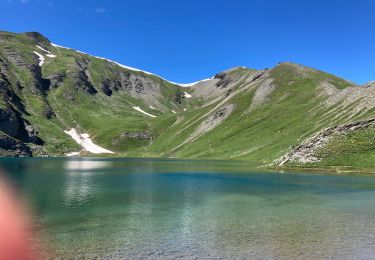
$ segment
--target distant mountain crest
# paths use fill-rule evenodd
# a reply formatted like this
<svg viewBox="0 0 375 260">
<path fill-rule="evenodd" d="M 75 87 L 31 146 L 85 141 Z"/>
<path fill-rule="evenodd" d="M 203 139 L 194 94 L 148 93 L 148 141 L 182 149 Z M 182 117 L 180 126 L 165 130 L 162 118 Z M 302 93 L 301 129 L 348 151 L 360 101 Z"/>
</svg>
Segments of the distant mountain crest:
<svg viewBox="0 0 375 260">
<path fill-rule="evenodd" d="M 34 32 L 21 34 L 0 32 L 0 154 L 4 156 L 82 156 L 94 153 L 113 153 L 113 156 L 199 158 L 250 160 L 262 165 L 281 164 L 285 167 L 307 166 L 312 167 L 326 165 L 373 166 L 374 162 L 367 158 L 375 158 L 375 126 L 372 121 L 375 116 L 375 85 L 372 81 L 364 87 L 315 69 L 289 62 L 283 62 L 272 68 L 257 70 L 241 67 L 232 68 L 218 73 L 211 78 L 188 84 L 180 84 L 168 81 L 152 73 L 126 66 L 105 58 L 97 57 L 53 44 L 41 34 Z"/>
</svg>

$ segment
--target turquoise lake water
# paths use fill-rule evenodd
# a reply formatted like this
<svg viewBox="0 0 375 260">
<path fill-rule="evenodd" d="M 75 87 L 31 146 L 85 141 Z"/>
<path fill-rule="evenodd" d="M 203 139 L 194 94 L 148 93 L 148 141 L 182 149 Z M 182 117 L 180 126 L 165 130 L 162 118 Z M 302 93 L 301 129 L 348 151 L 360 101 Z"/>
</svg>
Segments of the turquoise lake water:
<svg viewBox="0 0 375 260">
<path fill-rule="evenodd" d="M 40 159 L 2 158 L 0 164 L 15 183 L 21 193 L 26 197 L 41 228 L 46 245 L 53 249 L 53 256 L 68 259 L 86 258 L 163 259 L 354 259 L 375 259 L 375 176 L 365 175 L 347 175 L 258 172 L 246 163 L 211 161 L 184 161 L 136 159 Z"/>
</svg>

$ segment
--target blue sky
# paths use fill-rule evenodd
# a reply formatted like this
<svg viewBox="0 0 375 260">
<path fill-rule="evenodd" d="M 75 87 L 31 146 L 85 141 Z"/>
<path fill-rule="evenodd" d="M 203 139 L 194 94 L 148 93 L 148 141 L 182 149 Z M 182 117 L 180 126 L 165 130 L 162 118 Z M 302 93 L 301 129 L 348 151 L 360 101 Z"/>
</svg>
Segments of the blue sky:
<svg viewBox="0 0 375 260">
<path fill-rule="evenodd" d="M 190 82 L 209 77 L 218 72 L 234 66 L 245 66 L 258 69 L 273 66 L 281 61 L 291 61 L 320 69 L 337 75 L 358 83 L 363 83 L 375 79 L 375 0 L 229 0 L 147 0 L 121 1 L 109 0 L 105 1 L 93 0 L 87 1 L 57 0 L 0 0 L 0 30 L 19 32 L 30 31 L 39 31 L 55 43 L 114 60 L 124 64 L 149 71 L 176 82 Z"/>
</svg>

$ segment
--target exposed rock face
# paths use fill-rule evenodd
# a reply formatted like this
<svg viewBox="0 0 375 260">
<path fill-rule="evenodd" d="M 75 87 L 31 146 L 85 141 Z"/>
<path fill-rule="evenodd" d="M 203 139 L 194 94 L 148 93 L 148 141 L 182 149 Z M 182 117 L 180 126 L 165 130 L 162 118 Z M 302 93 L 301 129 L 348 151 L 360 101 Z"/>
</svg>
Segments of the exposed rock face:
<svg viewBox="0 0 375 260">
<path fill-rule="evenodd" d="M 13 63 L 17 67 L 26 70 L 30 73 L 31 77 L 30 82 L 28 82 L 28 89 L 35 95 L 41 96 L 45 95 L 45 91 L 49 89 L 50 84 L 50 80 L 43 78 L 41 68 L 38 64 L 38 60 L 36 56 L 33 63 L 28 63 L 24 57 L 24 54 L 18 50 L 10 47 L 5 47 L 3 50 L 4 55 L 6 58 L 6 60 L 1 60 L 0 65 L 1 73 L 5 76 L 9 76 L 8 65 L 6 62 L 7 59 L 11 63 Z"/>
<path fill-rule="evenodd" d="M 13 139 L 8 136 L 2 135 L 0 135 L 0 156 L 21 157 L 28 157 L 32 156 L 32 153 L 30 148 L 26 145 L 20 141 Z"/>
<path fill-rule="evenodd" d="M 77 64 L 77 69 L 73 71 L 72 72 L 70 76 L 71 76 L 74 82 L 74 86 L 76 91 L 81 91 L 86 93 L 90 95 L 94 95 L 98 93 L 98 92 L 95 88 L 91 82 L 90 78 L 90 74 L 88 68 L 88 61 L 84 59 L 85 60 L 76 60 Z"/>
<path fill-rule="evenodd" d="M 11 47 L 6 47 L 1 51 L 3 51 L 8 60 L 14 64 L 16 66 L 21 68 L 25 68 L 28 67 L 28 64 L 23 57 L 21 52 Z M 37 59 L 36 60 L 37 62 Z"/>
<path fill-rule="evenodd" d="M 216 84 L 217 87 L 226 88 L 233 80 L 233 79 L 229 77 L 228 73 L 222 72 L 223 73 L 219 73 L 214 76 L 214 79 L 218 79 L 219 80 Z"/>
<path fill-rule="evenodd" d="M 25 130 L 24 132 L 23 122 L 21 118 L 19 116 L 11 107 L 8 107 L 4 109 L 0 109 L 0 131 L 15 138 L 23 138 L 26 134 Z"/>
<path fill-rule="evenodd" d="M 270 96 L 275 89 L 276 88 L 274 84 L 273 83 L 273 79 L 271 78 L 264 80 L 258 87 L 254 94 L 250 108 L 252 109 L 257 107 L 268 101 L 270 98 Z M 259 75 L 258 78 L 260 77 Z"/>
<path fill-rule="evenodd" d="M 254 80 L 255 75 L 258 75 L 259 72 L 254 70 L 237 67 L 217 74 L 211 79 L 206 80 L 198 83 L 192 87 L 193 95 L 194 97 L 201 98 L 205 100 L 210 100 L 210 101 L 227 97 L 230 97 L 239 88 L 247 87 L 247 85 L 252 85 L 253 81 L 257 81 L 257 79 Z M 247 82 L 244 84 L 240 83 Z"/>
<path fill-rule="evenodd" d="M 50 86 L 53 88 L 57 88 L 62 85 L 62 84 L 66 77 L 66 73 L 65 72 L 61 72 L 56 74 L 50 75 L 46 78 L 50 81 Z"/>
<path fill-rule="evenodd" d="M 48 119 L 49 120 L 56 116 L 51 107 L 46 105 L 45 107 L 44 105 L 43 114 L 44 118 Z"/>
<path fill-rule="evenodd" d="M 39 133 L 38 132 L 34 127 L 27 122 L 26 121 L 25 127 L 24 127 L 27 133 L 28 139 L 27 137 L 27 142 L 29 142 L 38 145 L 43 145 L 44 143 L 44 141 L 40 138 L 38 136 Z"/>
<path fill-rule="evenodd" d="M 177 90 L 175 96 L 174 100 L 175 100 L 176 103 L 181 104 L 182 104 L 182 101 L 185 97 L 184 93 L 180 90 Z"/>
<path fill-rule="evenodd" d="M 20 114 L 20 113 L 14 110 L 10 106 L 5 109 L 0 109 L 0 131 L 13 138 L 26 142 L 34 143 L 35 144 L 40 145 L 44 143 L 37 135 L 38 133 Z"/>
<path fill-rule="evenodd" d="M 142 76 L 129 73 L 121 73 L 121 88 L 125 90 L 133 97 L 141 99 L 148 105 L 159 105 L 154 103 L 162 96 L 161 95 L 160 85 L 153 81 L 148 78 Z"/>
<path fill-rule="evenodd" d="M 89 79 L 86 73 L 82 71 L 80 71 L 72 77 L 74 78 L 76 84 L 75 85 L 77 90 L 81 90 L 91 95 L 94 95 L 98 93 L 98 91 L 97 91 L 89 80 Z"/>
<path fill-rule="evenodd" d="M 35 80 L 34 85 L 35 83 L 35 88 L 36 88 L 44 95 L 46 90 L 50 90 L 49 89 L 51 83 L 49 79 L 47 79 L 43 78 L 41 68 L 39 65 L 33 64 L 31 66 L 30 64 L 30 69 L 29 69 L 32 75 L 34 76 Z"/>
<path fill-rule="evenodd" d="M 334 95 L 337 95 L 338 91 L 339 92 L 341 91 L 334 85 L 329 82 L 325 81 L 321 83 L 320 82 L 319 89 L 323 92 L 322 95 L 325 96 L 330 97 Z"/>
<path fill-rule="evenodd" d="M 132 73 L 122 70 L 115 70 L 114 65 L 108 61 L 109 68 L 113 69 L 113 74 L 110 79 L 104 77 L 99 80 L 98 87 L 104 94 L 110 97 L 116 93 L 116 92 L 125 91 L 134 98 L 143 100 L 146 105 L 150 105 L 161 109 L 164 107 L 159 100 L 163 97 L 162 93 L 161 86 L 158 81 L 149 78 L 140 74 L 136 74 Z"/>
<path fill-rule="evenodd" d="M 44 46 L 48 46 L 50 45 L 50 41 L 48 39 L 38 32 L 26 32 L 25 35 L 26 35 L 31 39 L 33 40 L 35 44 L 40 45 L 44 47 Z"/>
<path fill-rule="evenodd" d="M 369 81 L 371 82 L 368 82 L 362 86 L 366 87 L 375 87 L 375 81 Z"/>
<path fill-rule="evenodd" d="M 232 104 L 228 104 L 220 108 L 211 115 L 204 120 L 197 128 L 194 132 L 191 137 L 193 139 L 199 136 L 212 130 L 220 124 L 227 118 L 228 118 L 234 109 L 234 105 Z"/>
<path fill-rule="evenodd" d="M 150 140 L 152 137 L 150 133 L 145 131 L 133 131 L 129 132 L 125 132 L 120 135 L 121 138 L 128 138 L 140 140 Z"/>
<path fill-rule="evenodd" d="M 339 105 L 344 108 L 350 107 L 350 110 L 353 115 L 358 113 L 362 111 L 367 111 L 371 109 L 375 108 L 375 85 L 371 84 L 364 86 L 358 86 L 354 85 L 343 89 L 337 89 L 335 90 L 333 85 L 328 83 L 324 83 L 320 85 L 323 86 L 323 90 L 327 98 L 325 101 L 325 105 L 329 107 L 336 105 Z M 357 104 L 353 107 L 352 106 L 353 104 Z"/>
<path fill-rule="evenodd" d="M 112 88 L 116 89 L 116 85 L 111 87 L 111 81 L 107 79 L 102 82 L 102 86 L 101 89 L 105 95 L 110 96 L 112 95 L 113 91 L 110 89 Z"/>
<path fill-rule="evenodd" d="M 17 94 L 13 91 L 11 91 L 9 82 L 7 81 L 5 76 L 0 74 L 0 99 L 5 103 L 10 103 L 20 111 L 24 113 L 25 113 L 25 108 Z M 5 80 L 2 80 L 2 75 Z"/>
<path fill-rule="evenodd" d="M 294 147 L 286 154 L 280 158 L 274 161 L 275 165 L 281 166 L 288 163 L 303 163 L 319 162 L 320 158 L 317 157 L 316 152 L 318 149 L 323 147 L 335 136 L 340 135 L 344 135 L 350 132 L 358 130 L 367 128 L 375 125 L 375 119 L 368 119 L 370 120 L 361 121 L 345 125 L 331 127 L 323 130 L 317 133 L 317 134 L 301 143 L 301 144 Z"/>
<path fill-rule="evenodd" d="M 187 143 L 195 140 L 204 134 L 210 131 L 211 131 L 218 126 L 227 118 L 228 118 L 235 108 L 233 104 L 226 104 L 219 108 L 210 115 L 203 121 L 202 121 L 192 134 L 183 142 L 174 148 L 173 147 L 172 152 L 178 149 Z M 178 123 L 178 119 L 175 123 L 175 124 Z"/>
</svg>

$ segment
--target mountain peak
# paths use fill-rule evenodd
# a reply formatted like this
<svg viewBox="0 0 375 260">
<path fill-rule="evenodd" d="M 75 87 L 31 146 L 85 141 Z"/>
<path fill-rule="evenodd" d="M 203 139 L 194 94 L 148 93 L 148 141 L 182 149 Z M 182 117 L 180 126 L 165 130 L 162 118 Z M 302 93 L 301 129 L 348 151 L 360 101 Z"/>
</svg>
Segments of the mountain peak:
<svg viewBox="0 0 375 260">
<path fill-rule="evenodd" d="M 24 34 L 35 41 L 36 45 L 37 44 L 43 43 L 49 45 L 50 43 L 49 39 L 42 35 L 41 33 L 37 32 L 25 32 Z"/>
</svg>

